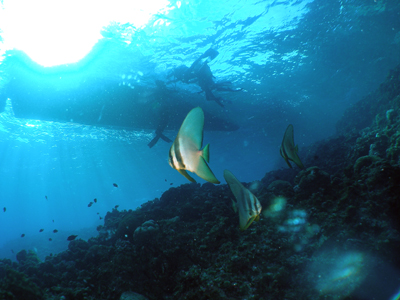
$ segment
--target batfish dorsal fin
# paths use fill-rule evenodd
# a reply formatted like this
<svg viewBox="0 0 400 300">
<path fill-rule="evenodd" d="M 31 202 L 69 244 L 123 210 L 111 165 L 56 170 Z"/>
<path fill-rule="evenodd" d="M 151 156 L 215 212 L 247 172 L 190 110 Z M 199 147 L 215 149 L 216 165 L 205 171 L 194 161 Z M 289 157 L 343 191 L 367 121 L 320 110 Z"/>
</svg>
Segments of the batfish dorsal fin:
<svg viewBox="0 0 400 300">
<path fill-rule="evenodd" d="M 290 146 L 290 148 L 294 148 L 294 132 L 293 125 L 291 124 L 289 124 L 285 132 L 283 142 L 284 148 L 286 151 L 287 154 L 287 150 Z"/>
<path fill-rule="evenodd" d="M 203 139 L 204 115 L 203 111 L 200 107 L 196 107 L 190 111 L 184 120 L 178 133 L 178 138 L 181 140 L 194 143 L 198 150 L 201 148 Z"/>
</svg>

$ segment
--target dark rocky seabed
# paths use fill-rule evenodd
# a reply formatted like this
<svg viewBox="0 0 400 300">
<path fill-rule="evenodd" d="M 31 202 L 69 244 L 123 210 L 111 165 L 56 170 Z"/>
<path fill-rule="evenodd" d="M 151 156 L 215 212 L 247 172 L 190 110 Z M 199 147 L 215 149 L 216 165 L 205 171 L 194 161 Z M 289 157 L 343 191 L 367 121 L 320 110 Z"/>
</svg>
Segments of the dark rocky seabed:
<svg viewBox="0 0 400 300">
<path fill-rule="evenodd" d="M 267 173 L 261 181 L 262 185 L 254 192 L 265 210 L 278 195 L 287 199 L 286 211 L 276 218 L 264 217 L 243 232 L 239 230 L 237 214 L 233 212 L 231 200 L 233 196 L 226 184 L 215 186 L 211 184 L 187 184 L 167 190 L 161 198 L 145 203 L 138 210 L 122 211 L 114 210 L 106 215 L 104 225 L 98 227 L 99 235 L 86 241 L 78 239 L 70 242 L 68 250 L 40 261 L 34 252 L 23 250 L 17 254 L 18 263 L 6 259 L 0 260 L 0 299 L 146 299 L 134 294 L 122 294 L 127 291 L 133 291 L 150 299 L 370 299 L 388 299 L 386 292 L 367 295 L 368 285 L 378 280 L 378 275 L 386 272 L 385 265 L 400 271 L 400 66 L 390 72 L 386 80 L 378 89 L 347 110 L 337 125 L 337 135 L 300 150 L 300 156 L 307 169 L 299 172 L 298 168 L 277 170 Z M 357 251 L 368 257 L 368 270 L 362 283 L 354 282 L 343 288 L 320 293 L 316 287 L 319 272 L 312 272 L 312 265 L 332 267 L 327 251 L 334 253 Z M 286 232 L 277 229 L 277 224 L 283 224 L 294 211 L 306 212 L 308 225 L 317 225 L 318 230 L 310 233 L 309 226 Z M 400 286 L 399 272 L 392 279 Z"/>
</svg>

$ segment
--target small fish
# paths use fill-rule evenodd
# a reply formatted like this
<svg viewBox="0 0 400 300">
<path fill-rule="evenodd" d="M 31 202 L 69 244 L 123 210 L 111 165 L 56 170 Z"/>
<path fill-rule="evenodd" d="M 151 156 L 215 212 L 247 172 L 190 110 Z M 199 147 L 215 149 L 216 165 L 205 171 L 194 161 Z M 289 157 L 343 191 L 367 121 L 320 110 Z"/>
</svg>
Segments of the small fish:
<svg viewBox="0 0 400 300">
<path fill-rule="evenodd" d="M 3 210 L 3 212 L 6 212 L 6 207 L 4 207 Z"/>
<path fill-rule="evenodd" d="M 53 233 L 57 233 L 58 231 L 59 230 L 55 229 L 54 228 Z"/>
<path fill-rule="evenodd" d="M 243 186 L 239 180 L 228 170 L 224 170 L 224 177 L 236 199 L 236 207 L 239 212 L 239 224 L 242 231 L 246 230 L 251 224 L 254 220 L 257 221 L 259 220 L 262 207 L 260 203 L 256 197 L 249 190 Z"/>
<path fill-rule="evenodd" d="M 289 124 L 285 132 L 282 143 L 280 149 L 280 153 L 290 168 L 292 168 L 291 163 L 290 165 L 289 160 L 293 161 L 300 169 L 304 169 L 304 166 L 298 156 L 298 148 L 297 144 L 295 147 L 294 138 L 294 134 L 293 125 Z"/>
<path fill-rule="evenodd" d="M 97 212 L 97 215 L 99 215 L 99 212 Z"/>
<path fill-rule="evenodd" d="M 48 200 L 47 194 L 46 196 L 45 194 L 45 199 Z"/>
<path fill-rule="evenodd" d="M 114 183 L 113 182 L 113 186 L 117 188 L 118 188 L 118 184 Z"/>
<path fill-rule="evenodd" d="M 40 229 L 39 232 L 43 232 L 44 230 L 45 229 Z"/>
<path fill-rule="evenodd" d="M 49 238 L 49 241 L 52 241 L 52 238 Z"/>
<path fill-rule="evenodd" d="M 13 249 L 10 250 L 12 251 L 10 252 L 15 253 Z"/>
<path fill-rule="evenodd" d="M 97 203 L 97 198 L 94 198 L 94 203 Z"/>
<path fill-rule="evenodd" d="M 177 136 L 170 149 L 169 154 L 169 163 L 171 167 L 175 169 L 184 176 L 191 182 L 197 182 L 186 172 L 188 171 L 193 172 L 203 179 L 212 183 L 216 184 L 220 183 L 207 164 L 209 161 L 209 143 L 202 150 L 198 150 L 202 147 L 204 120 L 204 112 L 199 106 L 190 111 L 184 120 L 181 126 Z"/>
<path fill-rule="evenodd" d="M 22 239 L 24 236 L 25 238 L 25 234 L 21 234 Z"/>
<path fill-rule="evenodd" d="M 170 183 L 170 186 L 174 185 L 172 184 L 174 183 Z"/>
<path fill-rule="evenodd" d="M 115 209 L 118 209 L 119 205 L 115 205 Z"/>
<path fill-rule="evenodd" d="M 90 202 L 88 205 L 88 207 L 91 207 L 93 204 L 93 202 Z"/>
<path fill-rule="evenodd" d="M 54 219 L 52 221 L 54 224 Z"/>
<path fill-rule="evenodd" d="M 75 239 L 78 235 L 71 235 L 66 239 L 69 241 L 71 241 Z"/>
<path fill-rule="evenodd" d="M 99 218 L 101 221 L 103 219 L 100 215 Z"/>
</svg>

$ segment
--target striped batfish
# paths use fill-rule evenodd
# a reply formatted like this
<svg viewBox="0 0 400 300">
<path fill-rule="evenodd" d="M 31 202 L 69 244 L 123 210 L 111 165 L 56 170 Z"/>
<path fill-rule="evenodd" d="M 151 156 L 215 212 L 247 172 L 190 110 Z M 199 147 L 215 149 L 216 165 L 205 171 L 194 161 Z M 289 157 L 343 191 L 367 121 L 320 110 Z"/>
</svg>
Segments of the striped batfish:
<svg viewBox="0 0 400 300">
<path fill-rule="evenodd" d="M 169 163 L 171 167 L 175 169 L 192 182 L 197 182 L 186 172 L 188 171 L 193 172 L 206 181 L 216 184 L 220 183 L 207 164 L 209 161 L 209 144 L 206 145 L 203 150 L 201 150 L 203 139 L 204 115 L 203 111 L 200 107 L 196 107 L 189 112 L 182 124 L 175 140 L 169 151 Z"/>
<path fill-rule="evenodd" d="M 290 165 L 289 160 L 293 161 L 300 169 L 304 169 L 304 166 L 298 156 L 298 148 L 297 144 L 295 147 L 294 138 L 294 134 L 293 125 L 289 124 L 285 132 L 283 140 L 280 149 L 280 153 L 282 157 L 283 157 L 290 168 L 292 168 L 291 163 Z"/>
<path fill-rule="evenodd" d="M 251 224 L 254 220 L 257 221 L 259 220 L 262 207 L 258 199 L 248 189 L 244 187 L 232 173 L 228 170 L 224 170 L 224 177 L 236 199 L 236 207 L 239 212 L 239 224 L 242 231 L 246 230 Z"/>
</svg>

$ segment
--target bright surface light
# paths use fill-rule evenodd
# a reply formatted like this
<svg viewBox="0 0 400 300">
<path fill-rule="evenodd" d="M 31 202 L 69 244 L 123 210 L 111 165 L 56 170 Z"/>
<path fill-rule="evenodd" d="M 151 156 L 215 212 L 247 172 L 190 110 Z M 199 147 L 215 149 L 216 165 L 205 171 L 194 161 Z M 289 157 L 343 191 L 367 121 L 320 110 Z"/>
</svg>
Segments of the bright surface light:
<svg viewBox="0 0 400 300">
<path fill-rule="evenodd" d="M 0 15 L 0 31 L 4 41 L 5 49 L 18 49 L 23 51 L 36 62 L 44 66 L 51 66 L 75 62 L 79 61 L 91 50 L 93 46 L 101 37 L 100 33 L 101 29 L 112 21 L 123 23 L 130 23 L 137 28 L 143 27 L 148 21 L 152 15 L 165 9 L 169 5 L 169 0 L 151 0 L 143 1 L 121 0 L 110 1 L 80 0 L 4 0 Z"/>
</svg>

